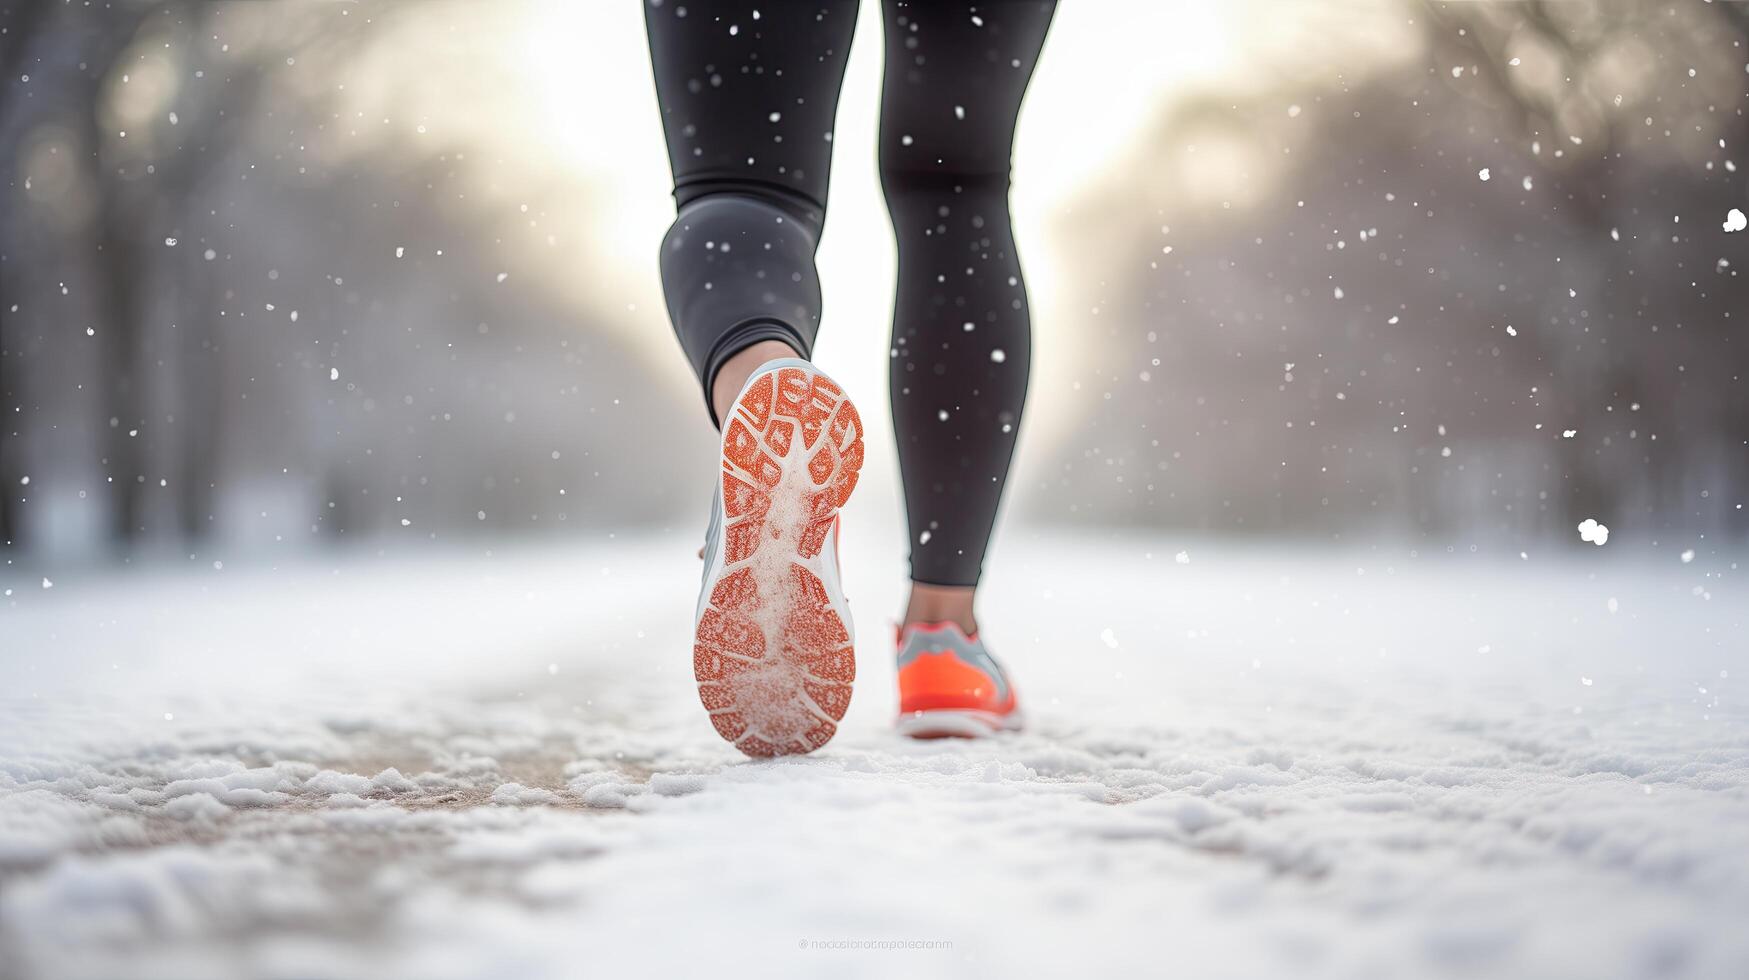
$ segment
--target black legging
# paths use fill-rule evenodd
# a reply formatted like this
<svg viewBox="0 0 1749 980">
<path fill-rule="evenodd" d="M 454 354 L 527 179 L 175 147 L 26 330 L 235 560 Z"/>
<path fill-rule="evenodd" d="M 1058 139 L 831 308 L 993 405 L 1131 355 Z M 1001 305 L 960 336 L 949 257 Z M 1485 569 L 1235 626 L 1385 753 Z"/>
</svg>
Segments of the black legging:
<svg viewBox="0 0 1749 980">
<path fill-rule="evenodd" d="M 912 580 L 937 585 L 973 586 L 978 580 L 1017 435 L 1030 365 L 1030 315 L 1007 202 L 1016 115 L 1054 12 L 1055 0 L 883 0 L 885 59 L 879 141 L 880 176 L 898 244 L 898 279 L 892 338 L 891 401 L 911 536 Z M 858 7 L 858 0 L 645 0 L 649 43 L 679 212 L 661 247 L 661 271 L 669 314 L 709 402 L 716 373 L 730 356 L 759 340 L 780 340 L 808 357 L 818 328 L 823 300 L 814 260 L 826 208 L 833 125 Z"/>
</svg>

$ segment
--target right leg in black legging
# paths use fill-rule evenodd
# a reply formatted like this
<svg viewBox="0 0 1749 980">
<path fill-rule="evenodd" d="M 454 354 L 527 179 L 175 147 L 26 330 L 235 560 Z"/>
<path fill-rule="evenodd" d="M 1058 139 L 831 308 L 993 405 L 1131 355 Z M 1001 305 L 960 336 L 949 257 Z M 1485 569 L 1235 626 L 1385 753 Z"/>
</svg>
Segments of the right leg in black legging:
<svg viewBox="0 0 1749 980">
<path fill-rule="evenodd" d="M 755 2 L 751 0 L 644 0 L 648 40 L 679 213 L 661 246 L 661 275 L 671 322 L 703 389 L 713 422 L 718 418 L 710 399 L 717 375 L 735 354 L 762 342 L 778 341 L 804 356 L 810 355 L 821 315 L 821 290 L 814 259 L 825 215 L 834 118 L 858 7 L 857 0 Z"/>
<path fill-rule="evenodd" d="M 885 59 L 880 138 L 880 173 L 898 244 L 898 271 L 890 375 L 892 406 L 910 533 L 914 605 L 906 620 L 953 618 L 970 628 L 970 599 L 992 531 L 1019 426 L 1030 362 L 1030 317 L 1008 206 L 1011 154 L 1018 111 L 1054 12 L 1055 2 L 1036 0 L 884 0 Z M 916 599 L 944 591 L 958 597 L 959 608 L 919 609 Z"/>
</svg>

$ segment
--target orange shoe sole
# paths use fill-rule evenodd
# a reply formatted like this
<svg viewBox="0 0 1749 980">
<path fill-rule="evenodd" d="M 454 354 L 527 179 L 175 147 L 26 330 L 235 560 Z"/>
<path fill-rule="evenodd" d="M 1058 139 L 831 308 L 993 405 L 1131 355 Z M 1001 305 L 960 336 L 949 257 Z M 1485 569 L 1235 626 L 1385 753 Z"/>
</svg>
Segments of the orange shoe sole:
<svg viewBox="0 0 1749 980">
<path fill-rule="evenodd" d="M 754 380 L 738 400 L 723 430 L 721 458 L 723 568 L 713 583 L 695 634 L 694 669 L 700 698 L 719 734 L 750 757 L 808 753 L 828 742 L 849 706 L 856 669 L 851 633 L 820 576 L 824 559 L 836 560 L 836 517 L 854 489 L 863 460 L 862 422 L 855 408 L 835 383 L 813 370 L 787 365 Z"/>
</svg>

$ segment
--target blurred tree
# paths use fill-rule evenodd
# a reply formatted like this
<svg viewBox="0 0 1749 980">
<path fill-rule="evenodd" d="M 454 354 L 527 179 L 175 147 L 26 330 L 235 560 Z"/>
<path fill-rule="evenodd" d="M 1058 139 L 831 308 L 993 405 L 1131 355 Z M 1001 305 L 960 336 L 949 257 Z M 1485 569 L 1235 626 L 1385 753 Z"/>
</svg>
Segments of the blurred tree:
<svg viewBox="0 0 1749 980">
<path fill-rule="evenodd" d="M 1749 38 L 1749 15 L 1739 3 L 1708 3 L 1681 16 L 1661 5 L 1618 3 L 1568 4 L 1531 0 L 1515 4 L 1458 4 L 1427 2 L 1428 39 L 1437 64 L 1470 65 L 1481 85 L 1439 72 L 1436 76 L 1452 98 L 1474 100 L 1503 113 L 1502 133 L 1522 144 L 1545 139 L 1557 151 L 1540 163 L 1557 180 L 1567 218 L 1582 237 L 1600 241 L 1625 219 L 1624 207 L 1646 195 L 1632 183 L 1637 171 L 1620 163 L 1626 153 L 1645 152 L 1619 109 L 1627 99 L 1622 89 L 1639 89 L 1637 102 L 1649 113 L 1695 113 L 1699 108 L 1644 77 L 1715 62 L 1720 40 Z M 1624 335 L 1612 357 L 1595 348 L 1540 345 L 1542 356 L 1560 363 L 1550 377 L 1585 385 L 1584 400 L 1652 404 L 1659 385 L 1649 382 L 1647 368 L 1661 363 L 1656 347 Z M 1683 461 L 1719 439 L 1718 422 L 1728 431 L 1749 432 L 1749 401 L 1739 398 L 1698 406 L 1687 416 L 1673 417 L 1658 452 L 1647 453 L 1642 479 L 1663 483 L 1653 493 L 1668 507 L 1679 501 Z M 1669 308 L 1701 349 L 1728 350 L 1731 344 L 1728 316 L 1699 303 L 1683 304 L 1687 317 Z M 1614 499 L 1621 473 L 1573 459 L 1568 474 L 1570 499 L 1589 503 Z M 1644 253 L 1612 247 L 1586 256 L 1604 282 L 1623 287 L 1638 274 Z M 1708 123 L 1721 146 L 1749 145 L 1749 120 L 1741 110 Z M 1517 71 L 1527 54 L 1547 63 L 1545 71 Z M 1716 179 L 1742 189 L 1743 177 L 1732 181 L 1728 172 Z"/>
<path fill-rule="evenodd" d="M 17 195 L 25 182 L 16 179 L 21 130 L 56 121 L 80 136 L 80 152 L 73 156 L 76 184 L 94 189 L 100 197 L 98 221 L 86 256 L 88 281 L 109 305 L 99 340 L 107 366 L 104 386 L 111 424 L 105 459 L 113 485 L 113 529 L 119 538 L 130 538 L 137 525 L 138 501 L 143 475 L 138 444 L 127 435 L 141 424 L 138 403 L 140 257 L 126 237 L 114 233 L 120 220 L 117 184 L 103 162 L 105 137 L 100 119 L 100 94 L 107 78 L 142 23 L 155 12 L 168 13 L 166 6 L 124 0 L 99 8 L 71 5 L 31 4 L 14 18 L 7 10 L 7 65 L 0 111 L 6 130 L 0 133 L 0 148 L 7 152 L 7 192 Z M 18 442 L 27 412 L 34 412 L 24 363 L 25 342 L 14 329 L 2 363 L 10 368 L 0 387 L 9 397 L 17 425 L 6 430 L 3 457 L 9 507 L 5 516 L 8 541 L 17 535 L 19 522 L 12 471 L 27 468 Z M 9 273 L 0 293 L 7 309 L 40 290 L 46 278 L 30 267 L 28 256 L 44 252 L 9 236 L 4 245 Z M 48 326 L 41 317 L 34 317 L 39 332 Z"/>
<path fill-rule="evenodd" d="M 539 210 L 504 213 L 501 151 L 419 136 L 394 111 L 418 100 L 432 72 L 488 70 L 510 55 L 466 45 L 445 49 L 447 69 L 406 37 L 449 38 L 458 22 L 497 23 L 498 15 L 420 3 L 347 4 L 235 4 L 169 0 L 92 5 L 0 3 L 0 160 L 7 177 L 0 196 L 0 540 L 76 550 L 95 538 L 129 551 L 152 541 L 190 541 L 219 528 L 230 542 L 517 529 L 572 522 L 625 524 L 698 504 L 669 477 L 680 452 L 645 459 L 640 469 L 602 467 L 592 456 L 639 440 L 625 420 L 705 436 L 637 354 L 569 302 L 505 277 L 513 255 L 550 261 L 561 226 Z M 588 198 L 574 173 L 567 186 L 520 189 L 521 202 Z"/>
<path fill-rule="evenodd" d="M 1343 61 L 1334 77 L 1290 76 L 1241 98 L 1222 91 L 1177 102 L 1142 145 L 1121 196 L 1095 191 L 1062 230 L 1071 252 L 1085 250 L 1110 272 L 1084 301 L 1108 336 L 1081 381 L 1098 398 L 1057 459 L 1056 476 L 1035 500 L 1044 513 L 1077 521 L 1138 521 L 1228 529 L 1321 531 L 1335 535 L 1391 527 L 1433 535 L 1562 533 L 1581 517 L 1628 518 L 1631 530 L 1749 531 L 1723 491 L 1749 484 L 1742 351 L 1731 320 L 1749 306 L 1731 236 L 1720 238 L 1717 222 L 1743 195 L 1743 179 L 1726 149 L 1745 146 L 1742 10 L 1624 4 L 1428 4 L 1418 49 L 1370 75 Z"/>
</svg>

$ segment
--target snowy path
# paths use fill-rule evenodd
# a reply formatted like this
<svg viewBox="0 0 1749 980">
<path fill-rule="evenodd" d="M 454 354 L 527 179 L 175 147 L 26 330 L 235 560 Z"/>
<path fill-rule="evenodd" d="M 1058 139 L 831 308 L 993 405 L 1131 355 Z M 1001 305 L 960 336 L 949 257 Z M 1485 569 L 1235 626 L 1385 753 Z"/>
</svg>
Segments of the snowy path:
<svg viewBox="0 0 1749 980">
<path fill-rule="evenodd" d="M 1405 551 L 1291 552 L 1236 545 L 1153 541 L 1098 546 L 1014 534 L 984 615 L 1038 723 L 1030 734 L 986 743 L 904 744 L 883 732 L 893 706 L 884 614 L 897 595 L 872 572 L 849 576 L 862 639 L 858 692 L 840 737 L 813 758 L 747 764 L 714 736 L 693 696 L 686 646 L 696 564 L 690 537 L 404 561 L 359 558 L 289 567 L 66 576 L 50 590 L 12 570 L 0 608 L 0 974 L 24 977 L 561 977 L 608 971 L 661 976 L 706 966 L 767 976 L 1026 976 L 1124 967 L 1185 976 L 1743 977 L 1749 965 L 1749 713 L 1735 692 L 1748 676 L 1744 591 L 1731 557 L 1634 554 L 1614 546 L 1566 559 L 1411 558 Z M 849 949 L 840 940 L 952 945 Z"/>
</svg>

